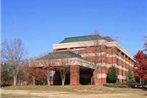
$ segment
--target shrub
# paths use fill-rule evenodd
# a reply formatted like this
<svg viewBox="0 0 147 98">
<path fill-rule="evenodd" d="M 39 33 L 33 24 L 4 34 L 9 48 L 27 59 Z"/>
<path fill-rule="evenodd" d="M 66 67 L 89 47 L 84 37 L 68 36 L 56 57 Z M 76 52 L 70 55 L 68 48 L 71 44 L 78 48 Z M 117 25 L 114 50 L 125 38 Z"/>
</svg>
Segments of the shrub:
<svg viewBox="0 0 147 98">
<path fill-rule="evenodd" d="M 121 84 L 111 83 L 107 83 L 102 86 L 104 86 L 108 87 L 121 88 L 125 88 L 129 87 L 125 84 Z"/>
</svg>

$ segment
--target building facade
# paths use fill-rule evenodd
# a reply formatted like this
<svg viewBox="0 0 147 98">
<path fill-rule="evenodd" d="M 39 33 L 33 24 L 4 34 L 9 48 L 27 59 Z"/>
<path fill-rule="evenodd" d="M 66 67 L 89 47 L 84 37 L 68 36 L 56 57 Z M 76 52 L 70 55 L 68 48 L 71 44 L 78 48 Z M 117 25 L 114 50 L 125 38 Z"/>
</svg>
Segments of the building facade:
<svg viewBox="0 0 147 98">
<path fill-rule="evenodd" d="M 81 57 L 90 62 L 98 63 L 94 65 L 97 67 L 94 70 L 93 79 L 94 77 L 95 84 L 102 84 L 106 83 L 107 72 L 109 67 L 111 66 L 115 66 L 118 70 L 118 82 L 123 83 L 125 80 L 126 82 L 128 69 L 129 67 L 131 68 L 134 66 L 135 60 L 115 41 L 113 40 L 109 37 L 102 37 L 98 35 L 92 35 L 88 36 L 70 37 L 64 39 L 64 40 L 57 44 L 55 44 L 54 43 L 53 48 L 55 52 L 66 51 L 70 51 L 75 53 L 81 55 Z"/>
<path fill-rule="evenodd" d="M 134 65 L 135 61 L 126 51 L 126 50 L 121 47 L 117 42 L 113 40 L 109 37 L 104 37 L 97 35 L 86 35 L 88 36 L 68 37 L 64 39 L 64 40 L 57 44 L 53 44 L 53 52 L 48 54 L 40 59 L 52 59 L 55 63 L 51 66 L 59 66 L 68 65 L 69 67 L 69 72 L 66 77 L 69 78 L 64 82 L 69 82 L 66 84 L 74 85 L 85 84 L 83 85 L 89 84 L 98 85 L 102 85 L 106 83 L 107 78 L 107 74 L 108 70 L 111 66 L 115 66 L 117 68 L 118 78 L 117 82 L 120 83 L 122 83 L 126 81 L 127 79 L 128 68 L 130 67 L 131 69 Z M 56 72 L 54 80 L 55 85 L 56 83 L 57 85 L 59 81 L 56 81 L 60 79 L 56 77 L 60 76 L 59 75 L 57 70 Z M 68 63 L 60 63 L 59 59 L 65 61 L 65 59 L 68 59 Z"/>
</svg>

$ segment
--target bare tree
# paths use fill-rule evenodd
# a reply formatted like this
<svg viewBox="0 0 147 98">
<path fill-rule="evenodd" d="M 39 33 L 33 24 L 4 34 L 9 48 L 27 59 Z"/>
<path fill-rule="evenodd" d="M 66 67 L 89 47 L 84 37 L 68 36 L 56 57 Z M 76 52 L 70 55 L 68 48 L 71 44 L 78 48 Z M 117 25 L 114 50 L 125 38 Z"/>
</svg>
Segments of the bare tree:
<svg viewBox="0 0 147 98">
<path fill-rule="evenodd" d="M 36 80 L 35 77 L 35 70 L 36 66 L 35 61 L 34 59 L 30 59 L 28 62 L 29 67 L 28 65 L 27 70 L 27 74 L 28 72 L 30 76 L 31 74 L 32 80 L 32 84 L 35 85 L 36 84 L 35 81 Z"/>
<path fill-rule="evenodd" d="M 38 67 L 40 66 L 41 67 L 46 69 L 47 73 L 47 79 L 48 85 L 54 84 L 53 83 L 53 79 L 54 71 L 53 70 L 57 69 L 55 70 L 59 71 L 62 83 L 63 87 L 65 85 L 65 81 L 67 72 L 69 72 L 69 65 L 68 67 L 69 62 L 68 58 L 63 58 L 65 59 L 46 59 L 36 60 L 36 62 L 35 66 Z"/>
<path fill-rule="evenodd" d="M 13 85 L 16 85 L 17 81 L 18 71 L 19 73 L 19 67 L 23 62 L 24 57 L 24 53 L 25 53 L 23 44 L 21 40 L 20 39 L 16 39 L 12 41 L 6 41 L 2 42 L 2 47 L 1 54 L 3 62 L 6 62 L 12 67 L 13 71 L 12 69 L 13 73 L 12 73 L 13 75 Z"/>
<path fill-rule="evenodd" d="M 59 68 L 58 66 L 57 69 L 60 73 L 61 80 L 62 82 L 62 86 L 66 85 L 65 84 L 65 81 L 67 72 L 69 72 L 69 68 L 68 63 L 69 65 L 69 59 L 67 58 L 63 58 L 65 59 L 59 59 L 58 61 L 60 64 Z"/>
<path fill-rule="evenodd" d="M 29 72 L 32 72 L 32 75 L 33 85 L 35 85 L 35 80 L 37 77 L 35 74 L 37 68 L 40 68 L 46 70 L 46 72 L 47 84 L 49 85 L 53 84 L 53 79 L 52 79 L 54 74 L 52 73 L 54 69 L 54 66 L 53 66 L 55 62 L 54 60 L 44 58 L 41 58 L 37 59 L 30 59 L 29 61 L 29 65 L 32 70 Z"/>
<path fill-rule="evenodd" d="M 53 79 L 54 71 L 53 73 L 54 67 L 53 66 L 55 62 L 53 60 L 49 59 L 42 59 L 37 61 L 38 63 L 38 65 L 42 66 L 42 68 L 46 69 L 47 73 L 46 77 L 47 75 L 47 84 L 49 85 L 53 84 Z"/>
<path fill-rule="evenodd" d="M 97 34 L 93 34 L 95 35 L 91 35 L 90 38 L 90 42 L 92 45 L 92 47 L 90 47 L 88 46 L 84 51 L 84 58 L 89 61 L 93 63 L 91 63 L 92 65 L 93 66 L 94 66 L 96 71 L 99 69 L 101 69 L 100 71 L 102 72 L 102 68 L 101 68 L 103 63 L 105 59 L 105 54 L 102 49 L 101 44 L 101 42 L 99 40 L 102 38 Z M 98 85 L 97 81 L 98 79 L 97 75 L 96 73 L 95 84 L 96 85 Z M 87 46 L 86 43 L 85 46 Z"/>
</svg>

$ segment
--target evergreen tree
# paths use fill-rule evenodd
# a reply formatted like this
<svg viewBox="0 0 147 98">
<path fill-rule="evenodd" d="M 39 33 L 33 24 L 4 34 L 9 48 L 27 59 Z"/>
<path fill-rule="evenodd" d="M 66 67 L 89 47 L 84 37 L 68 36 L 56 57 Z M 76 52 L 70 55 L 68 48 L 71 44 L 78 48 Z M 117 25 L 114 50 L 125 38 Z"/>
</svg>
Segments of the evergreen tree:
<svg viewBox="0 0 147 98">
<path fill-rule="evenodd" d="M 117 71 L 116 67 L 113 66 L 109 68 L 107 75 L 107 82 L 110 83 L 116 83 L 117 77 L 118 77 L 117 72 Z"/>
<path fill-rule="evenodd" d="M 128 69 L 127 80 L 128 84 L 129 83 L 134 81 L 134 77 L 130 67 Z"/>
</svg>

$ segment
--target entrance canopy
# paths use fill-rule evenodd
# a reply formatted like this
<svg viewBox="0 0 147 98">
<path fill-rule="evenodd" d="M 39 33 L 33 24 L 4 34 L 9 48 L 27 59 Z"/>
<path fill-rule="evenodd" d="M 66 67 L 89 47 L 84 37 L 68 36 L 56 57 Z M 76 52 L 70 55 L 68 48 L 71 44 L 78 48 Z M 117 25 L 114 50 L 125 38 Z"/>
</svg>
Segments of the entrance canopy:
<svg viewBox="0 0 147 98">
<path fill-rule="evenodd" d="M 36 67 L 44 67 L 51 66 L 55 67 L 58 66 L 62 66 L 69 65 L 67 66 L 77 65 L 90 68 L 93 69 L 95 68 L 93 64 L 92 63 L 87 61 L 84 59 L 79 55 L 72 52 L 66 51 L 62 51 L 64 52 L 53 52 L 49 53 L 46 55 L 39 58 L 35 60 L 36 64 Z"/>
</svg>

